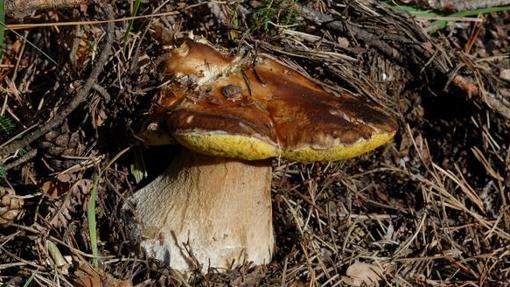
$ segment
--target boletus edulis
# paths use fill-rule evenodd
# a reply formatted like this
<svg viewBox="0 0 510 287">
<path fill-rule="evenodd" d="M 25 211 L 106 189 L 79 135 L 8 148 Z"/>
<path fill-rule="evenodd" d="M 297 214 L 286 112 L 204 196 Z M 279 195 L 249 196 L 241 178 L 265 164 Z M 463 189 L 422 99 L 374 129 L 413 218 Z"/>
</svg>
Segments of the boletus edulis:
<svg viewBox="0 0 510 287">
<path fill-rule="evenodd" d="M 176 156 L 163 174 L 134 194 L 127 206 L 134 208 L 144 239 L 142 246 L 149 256 L 164 261 L 174 268 L 185 272 L 196 267 L 189 259 L 193 257 L 203 271 L 209 267 L 226 268 L 248 261 L 258 264 L 270 263 L 274 245 L 271 205 L 271 158 L 283 158 L 298 162 L 333 161 L 355 157 L 383 145 L 393 137 L 397 129 L 395 121 L 378 107 L 347 92 L 338 93 L 326 90 L 320 83 L 268 55 L 258 54 L 256 58 L 249 53 L 233 56 L 220 52 L 208 44 L 188 39 L 170 51 L 164 66 L 164 73 L 168 83 L 162 88 L 155 110 L 162 130 L 185 148 Z"/>
</svg>

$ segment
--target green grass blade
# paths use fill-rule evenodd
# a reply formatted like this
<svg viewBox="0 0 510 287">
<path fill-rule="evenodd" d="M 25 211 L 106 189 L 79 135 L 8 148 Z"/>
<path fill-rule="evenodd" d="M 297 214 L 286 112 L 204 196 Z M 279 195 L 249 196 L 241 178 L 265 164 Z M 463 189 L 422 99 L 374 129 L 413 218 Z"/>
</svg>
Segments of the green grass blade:
<svg viewBox="0 0 510 287">
<path fill-rule="evenodd" d="M 93 256 L 92 262 L 92 266 L 97 269 L 99 261 L 99 254 L 97 242 L 97 230 L 96 211 L 97 193 L 99 182 L 104 172 L 115 162 L 132 147 L 129 147 L 119 152 L 112 160 L 111 159 L 103 169 L 101 169 L 94 179 L 94 181 L 87 204 L 87 214 L 88 228 L 91 247 L 92 256 Z"/>
<path fill-rule="evenodd" d="M 143 179 L 147 177 L 147 172 L 144 160 L 143 155 L 140 149 L 136 149 L 134 153 L 134 160 L 130 165 L 130 171 L 135 180 L 136 183 L 140 183 Z"/>
<path fill-rule="evenodd" d="M 95 176 L 94 182 L 89 198 L 87 205 L 87 212 L 88 228 L 92 253 L 93 257 L 92 262 L 92 266 L 96 268 L 98 267 L 98 257 L 97 234 L 96 209 L 97 194 L 97 190 L 99 182 L 101 175 L 101 171 L 100 174 Z"/>
<path fill-rule="evenodd" d="M 131 31 L 134 21 L 135 20 L 130 20 L 128 24 L 128 27 L 124 35 L 123 40 L 124 45 L 128 44 L 127 43 L 128 37 Z M 141 4 L 141 0 L 136 0 L 134 4 L 133 10 L 131 16 L 133 17 L 137 15 Z"/>
<path fill-rule="evenodd" d="M 431 17 L 436 16 L 443 16 L 442 14 L 435 12 L 431 10 L 425 10 L 414 6 L 400 5 L 396 5 L 395 7 L 399 10 L 406 12 L 414 16 L 427 16 Z"/>
<path fill-rule="evenodd" d="M 28 287 L 33 280 L 35 276 L 35 273 L 32 273 L 31 275 L 27 280 L 23 286 L 24 287 Z"/>
<path fill-rule="evenodd" d="M 500 12 L 505 12 L 510 11 L 510 6 L 493 7 L 489 7 L 469 10 L 460 11 L 450 14 L 443 12 L 439 11 L 425 10 L 418 7 L 407 5 L 395 5 L 396 8 L 400 10 L 408 13 L 414 16 L 421 17 L 419 16 L 434 17 L 442 17 L 446 18 L 451 17 L 451 18 L 468 17 Z M 434 27 L 433 31 L 444 29 L 447 25 L 449 21 L 446 19 L 442 19 L 440 20 L 436 20 L 431 23 L 431 26 Z"/>
<path fill-rule="evenodd" d="M 448 15 L 448 17 L 463 17 L 478 16 L 480 15 L 493 13 L 510 11 L 510 6 L 503 6 L 501 7 L 492 7 L 469 10 L 468 10 L 456 12 L 452 14 Z M 443 29 L 447 27 L 448 21 L 446 20 L 437 20 L 433 22 L 432 21 L 432 26 L 436 26 L 436 29 Z"/>
</svg>

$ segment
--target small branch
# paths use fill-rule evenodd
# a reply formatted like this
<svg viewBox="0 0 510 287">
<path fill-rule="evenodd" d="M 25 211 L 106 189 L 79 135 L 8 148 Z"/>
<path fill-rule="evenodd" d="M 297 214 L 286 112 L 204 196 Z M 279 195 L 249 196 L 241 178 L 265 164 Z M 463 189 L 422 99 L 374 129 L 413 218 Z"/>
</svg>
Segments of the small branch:
<svg viewBox="0 0 510 287">
<path fill-rule="evenodd" d="M 14 168 L 27 162 L 36 156 L 37 152 L 37 149 L 32 149 L 34 150 L 31 150 L 26 154 L 14 161 L 10 163 L 6 164 L 4 169 L 7 170 Z"/>
<path fill-rule="evenodd" d="M 28 15 L 37 10 L 51 9 L 62 8 L 74 7 L 87 2 L 87 0 L 11 0 L 9 1 L 5 1 L 5 6 L 6 14 L 10 16 L 20 17 Z"/>
<path fill-rule="evenodd" d="M 74 111 L 77 107 L 87 99 L 90 91 L 93 86 L 97 81 L 99 75 L 103 70 L 108 60 L 111 51 L 114 38 L 114 26 L 113 22 L 109 22 L 107 26 L 106 37 L 106 41 L 102 51 L 89 77 L 84 85 L 68 105 L 56 112 L 54 118 L 50 119 L 40 128 L 26 135 L 20 139 L 12 142 L 4 147 L 0 152 L 0 158 L 14 152 L 18 149 L 27 146 L 48 132 L 55 127 L 59 126 L 70 113 Z M 107 5 L 105 9 L 108 19 L 113 19 L 113 12 L 111 6 Z"/>
</svg>

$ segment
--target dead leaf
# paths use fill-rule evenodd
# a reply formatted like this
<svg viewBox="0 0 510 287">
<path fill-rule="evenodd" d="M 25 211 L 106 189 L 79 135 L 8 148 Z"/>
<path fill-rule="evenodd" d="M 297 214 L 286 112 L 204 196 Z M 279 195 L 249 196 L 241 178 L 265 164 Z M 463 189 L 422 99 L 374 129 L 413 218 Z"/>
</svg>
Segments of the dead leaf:
<svg viewBox="0 0 510 287">
<path fill-rule="evenodd" d="M 300 280 L 295 280 L 297 281 L 292 282 L 289 287 L 306 287 L 307 285 L 306 283 Z"/>
<path fill-rule="evenodd" d="M 504 69 L 500 71 L 500 78 L 505 80 L 510 81 L 510 69 Z"/>
<path fill-rule="evenodd" d="M 348 39 L 343 37 L 338 37 L 337 40 L 337 42 L 341 48 L 348 48 L 350 44 Z"/>
<path fill-rule="evenodd" d="M 76 272 L 77 279 L 75 283 L 77 287 L 133 287 L 131 281 L 127 280 L 120 280 L 115 278 L 111 275 L 107 273 L 102 270 L 96 270 L 91 267 L 88 263 L 80 263 L 80 267 Z"/>
<path fill-rule="evenodd" d="M 63 183 L 65 182 L 47 180 L 49 181 L 42 182 L 44 183 L 41 186 L 41 191 L 53 199 L 57 199 L 69 190 L 69 184 Z"/>
<path fill-rule="evenodd" d="M 90 110 L 92 118 L 92 123 L 94 128 L 96 129 L 102 126 L 108 117 L 105 111 L 105 107 L 103 103 L 100 98 L 97 98 L 91 105 Z"/>
<path fill-rule="evenodd" d="M 379 286 L 379 282 L 383 277 L 381 268 L 376 265 L 367 263 L 360 262 L 356 262 L 347 268 L 346 275 L 341 278 L 345 283 L 351 286 L 360 286 L 375 287 Z"/>
<path fill-rule="evenodd" d="M 89 179 L 80 179 L 73 184 L 66 192 L 65 196 L 54 202 L 54 206 L 50 207 L 50 209 L 53 215 L 52 219 L 49 221 L 52 226 L 57 227 L 66 226 L 68 222 L 72 217 L 72 213 L 76 212 L 77 208 L 75 207 L 80 207 L 80 209 L 85 210 L 86 208 L 86 200 L 91 189 L 93 185 L 93 181 Z"/>
</svg>

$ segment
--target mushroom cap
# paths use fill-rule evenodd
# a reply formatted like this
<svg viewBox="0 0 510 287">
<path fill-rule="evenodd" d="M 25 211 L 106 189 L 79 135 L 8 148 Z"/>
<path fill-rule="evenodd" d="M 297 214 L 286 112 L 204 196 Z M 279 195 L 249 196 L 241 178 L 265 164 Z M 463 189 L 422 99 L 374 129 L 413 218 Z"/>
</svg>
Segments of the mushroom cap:
<svg viewBox="0 0 510 287">
<path fill-rule="evenodd" d="M 259 54 L 256 58 L 247 55 L 231 56 L 220 52 L 206 44 L 186 40 L 181 46 L 171 51 L 165 65 L 165 73 L 172 81 L 161 90 L 158 106 L 164 108 L 164 118 L 169 129 L 176 140 L 187 148 L 205 154 L 251 160 L 280 157 L 298 161 L 327 161 L 351 158 L 367 152 L 389 141 L 394 135 L 397 129 L 395 121 L 379 108 L 345 91 L 339 93 L 328 91 L 319 83 L 300 72 L 265 54 Z"/>
</svg>

